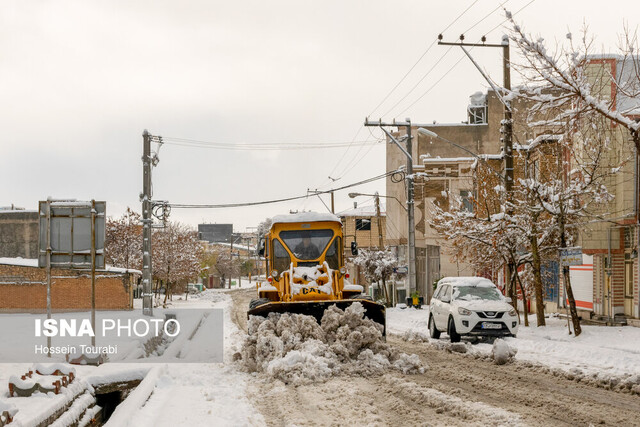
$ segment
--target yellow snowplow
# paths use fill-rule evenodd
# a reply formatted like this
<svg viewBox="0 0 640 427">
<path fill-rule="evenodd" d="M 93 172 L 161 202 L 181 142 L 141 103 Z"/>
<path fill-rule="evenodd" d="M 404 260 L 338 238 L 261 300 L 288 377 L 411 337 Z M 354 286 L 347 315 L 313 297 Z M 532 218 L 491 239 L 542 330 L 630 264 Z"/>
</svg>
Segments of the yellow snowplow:
<svg viewBox="0 0 640 427">
<path fill-rule="evenodd" d="M 296 214 L 275 216 L 272 220 L 272 225 L 261 241 L 259 252 L 265 259 L 267 276 L 267 281 L 257 284 L 258 299 L 251 300 L 248 315 L 266 316 L 270 313 L 292 313 L 310 315 L 321 321 L 324 312 L 329 306 L 334 305 L 343 310 L 358 300 L 365 308 L 365 316 L 380 324 L 386 329 L 386 320 L 385 307 L 374 302 L 371 297 L 363 293 L 363 286 L 349 283 L 344 261 L 342 224 L 339 218 L 332 214 L 306 212 Z"/>
</svg>

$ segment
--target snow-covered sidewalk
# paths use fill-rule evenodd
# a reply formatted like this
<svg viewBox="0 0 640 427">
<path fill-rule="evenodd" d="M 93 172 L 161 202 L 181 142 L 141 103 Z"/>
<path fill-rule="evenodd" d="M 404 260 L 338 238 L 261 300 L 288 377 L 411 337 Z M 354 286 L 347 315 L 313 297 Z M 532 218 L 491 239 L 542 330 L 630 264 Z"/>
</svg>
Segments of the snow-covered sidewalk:
<svg viewBox="0 0 640 427">
<path fill-rule="evenodd" d="M 190 296 L 187 301 L 175 298 L 170 308 L 218 308 L 224 310 L 224 363 L 109 363 L 99 366 L 76 366 L 77 378 L 73 389 L 65 390 L 61 395 L 39 394 L 26 398 L 8 398 L 8 377 L 27 371 L 32 364 L 0 364 L 0 400 L 14 404 L 19 409 L 11 425 L 23 427 L 36 425 L 72 401 L 85 390 L 90 390 L 97 385 L 120 381 L 143 380 L 131 393 L 125 401 L 118 406 L 106 425 L 111 426 L 128 426 L 220 425 L 225 426 L 248 425 L 265 425 L 262 415 L 252 405 L 246 395 L 246 389 L 251 375 L 239 371 L 232 363 L 233 354 L 238 350 L 244 335 L 230 318 L 231 299 L 226 290 L 207 290 L 195 296 Z M 71 421 L 77 421 L 82 411 L 71 414 Z"/>
<path fill-rule="evenodd" d="M 596 375 L 599 380 L 614 377 L 622 378 L 630 376 L 640 375 L 640 328 L 628 326 L 622 327 L 613 327 L 582 325 L 583 333 L 577 337 L 568 334 L 566 320 L 555 318 L 548 318 L 546 327 L 535 327 L 535 316 L 530 316 L 531 327 L 520 326 L 517 338 L 507 338 L 508 345 L 517 349 L 516 360 L 542 365 L 554 369 L 590 376 Z M 428 335 L 428 307 L 420 310 L 412 308 L 387 308 L 387 325 L 389 333 L 401 335 L 408 332 Z M 473 351 L 485 354 L 491 354 L 492 345 L 480 343 L 473 345 Z M 440 340 L 449 340 L 444 333 Z"/>
</svg>

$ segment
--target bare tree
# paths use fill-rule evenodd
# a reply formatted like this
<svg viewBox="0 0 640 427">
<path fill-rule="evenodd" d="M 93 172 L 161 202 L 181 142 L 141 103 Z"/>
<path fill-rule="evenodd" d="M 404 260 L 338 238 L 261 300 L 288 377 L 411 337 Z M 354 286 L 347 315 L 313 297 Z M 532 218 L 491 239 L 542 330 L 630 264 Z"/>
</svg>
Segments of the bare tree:
<svg viewBox="0 0 640 427">
<path fill-rule="evenodd" d="M 108 264 L 119 267 L 137 269 L 141 269 L 142 265 L 142 227 L 140 223 L 140 215 L 128 208 L 124 215 L 118 218 L 110 218 L 106 220 L 105 241 L 105 259 Z"/>
</svg>

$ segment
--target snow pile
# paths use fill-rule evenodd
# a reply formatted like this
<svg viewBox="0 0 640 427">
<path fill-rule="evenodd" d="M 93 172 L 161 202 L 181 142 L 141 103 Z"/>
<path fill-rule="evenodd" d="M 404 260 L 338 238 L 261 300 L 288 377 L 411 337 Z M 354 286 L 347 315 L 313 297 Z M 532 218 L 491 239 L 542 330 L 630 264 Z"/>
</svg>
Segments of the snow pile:
<svg viewBox="0 0 640 427">
<path fill-rule="evenodd" d="M 492 353 L 492 357 L 495 364 L 500 365 L 506 364 L 514 358 L 517 352 L 516 348 L 509 346 L 505 340 L 501 339 L 496 339 L 493 344 Z"/>
<path fill-rule="evenodd" d="M 332 271 L 329 267 L 326 261 L 322 265 L 318 265 L 313 267 L 306 267 L 302 266 L 298 267 L 293 267 L 293 263 L 291 264 L 289 274 L 292 279 L 291 286 L 292 295 L 297 295 L 301 293 L 303 288 L 314 288 L 323 293 L 331 295 L 333 292 Z"/>
<path fill-rule="evenodd" d="M 242 363 L 248 372 L 261 372 L 287 383 L 300 384 L 327 381 L 330 377 L 344 373 L 365 376 L 379 375 L 390 369 L 397 370 L 406 374 L 423 373 L 425 368 L 417 356 L 400 353 L 384 342 L 382 335 L 382 326 L 363 316 L 365 311 L 361 303 L 356 302 L 343 311 L 334 305 L 325 311 L 320 325 L 313 317 L 299 314 L 283 314 L 271 313 L 267 318 L 251 317 L 248 324 L 249 334 L 242 348 Z"/>
</svg>

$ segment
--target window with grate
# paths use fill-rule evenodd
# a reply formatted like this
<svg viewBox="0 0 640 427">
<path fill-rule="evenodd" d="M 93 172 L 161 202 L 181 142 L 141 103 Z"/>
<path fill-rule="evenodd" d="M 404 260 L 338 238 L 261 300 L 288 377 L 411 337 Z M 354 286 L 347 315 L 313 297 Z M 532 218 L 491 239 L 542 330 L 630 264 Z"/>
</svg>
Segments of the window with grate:
<svg viewBox="0 0 640 427">
<path fill-rule="evenodd" d="M 356 219 L 356 230 L 360 230 L 367 231 L 371 230 L 371 220 L 369 219 L 360 218 Z"/>
</svg>

